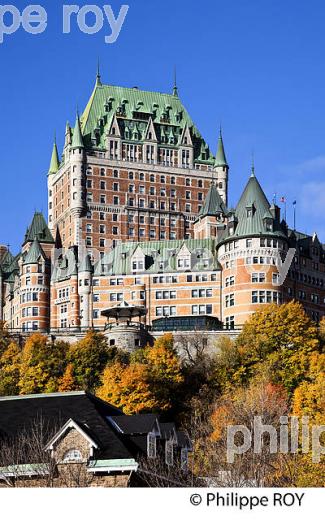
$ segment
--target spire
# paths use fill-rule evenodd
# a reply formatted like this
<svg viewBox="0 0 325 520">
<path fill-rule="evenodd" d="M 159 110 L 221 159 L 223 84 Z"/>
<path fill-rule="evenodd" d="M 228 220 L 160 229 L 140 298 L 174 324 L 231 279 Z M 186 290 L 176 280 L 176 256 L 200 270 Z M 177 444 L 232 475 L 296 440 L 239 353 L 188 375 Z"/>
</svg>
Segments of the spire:
<svg viewBox="0 0 325 520">
<path fill-rule="evenodd" d="M 251 173 L 251 177 L 255 177 L 255 167 L 254 152 L 252 152 L 252 158 Z"/>
<path fill-rule="evenodd" d="M 51 161 L 49 169 L 48 174 L 54 174 L 59 170 L 60 166 L 60 164 L 58 152 L 56 141 L 56 137 L 54 137 L 53 149 L 52 152 Z"/>
<path fill-rule="evenodd" d="M 75 128 L 74 129 L 72 141 L 72 148 L 84 148 L 83 137 L 82 138 L 81 126 L 80 122 L 79 113 L 77 112 Z"/>
<path fill-rule="evenodd" d="M 215 167 L 222 166 L 228 166 L 228 165 L 225 154 L 221 128 L 220 126 L 220 130 L 218 142 L 217 151 L 215 159 Z"/>
<path fill-rule="evenodd" d="M 65 148 L 71 144 L 71 130 L 70 125 L 68 120 L 66 124 L 65 137 Z"/>
<path fill-rule="evenodd" d="M 178 90 L 177 83 L 177 79 L 176 66 L 174 69 L 174 81 L 173 92 L 173 96 L 178 97 Z"/>
<path fill-rule="evenodd" d="M 100 63 L 98 58 L 97 69 L 96 82 L 96 86 L 100 86 L 102 85 L 101 80 L 100 67 Z"/>
</svg>

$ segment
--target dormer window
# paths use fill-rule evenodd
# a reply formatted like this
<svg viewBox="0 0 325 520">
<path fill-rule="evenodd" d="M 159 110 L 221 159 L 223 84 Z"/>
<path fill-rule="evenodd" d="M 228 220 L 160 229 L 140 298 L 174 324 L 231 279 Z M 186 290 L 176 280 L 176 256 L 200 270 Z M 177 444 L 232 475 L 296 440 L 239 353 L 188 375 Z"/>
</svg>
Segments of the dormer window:
<svg viewBox="0 0 325 520">
<path fill-rule="evenodd" d="M 253 215 L 253 207 L 247 207 L 246 210 L 247 217 L 252 217 Z"/>
<path fill-rule="evenodd" d="M 265 217 L 267 218 L 264 218 L 265 231 L 266 230 L 268 232 L 272 232 L 273 230 L 273 222 L 271 218 Z"/>
<path fill-rule="evenodd" d="M 67 451 L 66 451 L 63 457 L 63 462 L 81 462 L 82 460 L 82 456 L 80 451 L 74 448 Z"/>
<path fill-rule="evenodd" d="M 132 270 L 135 271 L 143 271 L 144 269 L 144 261 L 142 260 L 137 260 L 132 262 Z"/>
</svg>

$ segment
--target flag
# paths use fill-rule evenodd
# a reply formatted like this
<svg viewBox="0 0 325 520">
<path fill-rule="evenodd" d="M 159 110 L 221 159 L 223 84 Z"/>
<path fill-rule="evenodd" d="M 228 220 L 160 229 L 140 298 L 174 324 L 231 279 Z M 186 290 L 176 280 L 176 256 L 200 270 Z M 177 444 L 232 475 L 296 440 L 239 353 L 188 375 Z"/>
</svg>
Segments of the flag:
<svg viewBox="0 0 325 520">
<path fill-rule="evenodd" d="M 282 203 L 285 203 L 286 202 L 286 198 L 282 196 L 280 199 L 281 204 Z"/>
<path fill-rule="evenodd" d="M 297 202 L 296 201 L 295 199 L 292 204 L 295 206 Z"/>
</svg>

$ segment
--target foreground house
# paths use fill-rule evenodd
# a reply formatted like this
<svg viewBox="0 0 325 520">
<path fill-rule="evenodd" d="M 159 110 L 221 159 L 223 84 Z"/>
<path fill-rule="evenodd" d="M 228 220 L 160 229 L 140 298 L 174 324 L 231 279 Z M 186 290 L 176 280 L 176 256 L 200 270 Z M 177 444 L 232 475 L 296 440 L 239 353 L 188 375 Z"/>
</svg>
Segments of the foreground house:
<svg viewBox="0 0 325 520">
<path fill-rule="evenodd" d="M 146 414 L 131 416 L 124 415 L 120 410 L 89 393 L 81 391 L 75 392 L 8 397 L 0 397 L 0 487 L 12 486 L 27 487 L 86 487 L 90 486 L 115 487 L 125 487 L 141 483 L 141 461 L 154 460 L 159 454 L 163 454 L 162 461 L 167 466 L 179 464 L 185 472 L 187 463 L 187 454 L 190 449 L 190 442 L 185 434 L 176 430 L 174 423 L 161 423 L 157 414 Z"/>
</svg>

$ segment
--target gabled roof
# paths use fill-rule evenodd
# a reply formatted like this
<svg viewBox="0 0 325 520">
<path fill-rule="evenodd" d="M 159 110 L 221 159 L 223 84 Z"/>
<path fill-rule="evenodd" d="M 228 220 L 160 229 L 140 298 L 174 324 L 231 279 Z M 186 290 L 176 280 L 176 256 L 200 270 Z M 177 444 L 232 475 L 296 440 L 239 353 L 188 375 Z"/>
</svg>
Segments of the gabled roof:
<svg viewBox="0 0 325 520">
<path fill-rule="evenodd" d="M 212 182 L 209 190 L 207 194 L 203 205 L 199 213 L 199 217 L 208 216 L 215 216 L 219 213 L 226 213 L 227 210 L 221 197 L 217 189 L 215 182 Z"/>
<path fill-rule="evenodd" d="M 96 454 L 96 459 L 131 459 L 132 455 L 126 445 L 106 419 L 107 416 L 121 415 L 123 413 L 113 406 L 97 398 L 89 392 L 73 392 L 35 395 L 7 397 L 0 397 L 0 430 L 4 436 L 13 437 L 19 432 L 32 428 L 36 420 L 41 417 L 44 422 L 44 432 L 48 437 L 44 439 L 44 446 L 72 419 L 92 440 L 100 448 Z"/>
<path fill-rule="evenodd" d="M 126 435 L 141 434 L 147 434 L 153 431 L 154 427 L 158 425 L 158 415 L 154 414 L 143 414 L 139 415 L 129 416 L 122 415 L 118 416 L 110 417 L 109 418 L 110 423 L 121 433 Z"/>
<path fill-rule="evenodd" d="M 175 423 L 171 422 L 167 423 L 164 423 L 160 422 L 160 427 L 161 435 L 162 439 L 167 440 L 176 438 L 176 430 Z"/>
<path fill-rule="evenodd" d="M 45 449 L 52 449 L 59 440 L 68 430 L 72 428 L 78 431 L 87 441 L 92 447 L 97 449 L 98 445 L 92 437 L 88 431 L 88 426 L 78 424 L 77 422 L 70 418 L 55 434 L 48 442 Z"/>
<path fill-rule="evenodd" d="M 40 245 L 38 240 L 36 236 L 34 240 L 34 241 L 30 247 L 24 259 L 24 264 L 36 264 L 38 263 L 40 258 L 41 258 L 45 259 L 45 255 L 43 250 Z"/>
<path fill-rule="evenodd" d="M 29 242 L 33 242 L 37 238 L 40 243 L 54 243 L 54 240 L 43 215 L 41 212 L 35 212 L 31 225 L 27 229 L 25 237 L 24 243 Z"/>
</svg>

